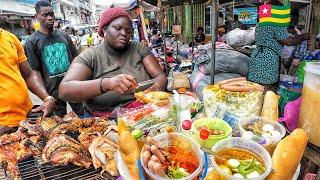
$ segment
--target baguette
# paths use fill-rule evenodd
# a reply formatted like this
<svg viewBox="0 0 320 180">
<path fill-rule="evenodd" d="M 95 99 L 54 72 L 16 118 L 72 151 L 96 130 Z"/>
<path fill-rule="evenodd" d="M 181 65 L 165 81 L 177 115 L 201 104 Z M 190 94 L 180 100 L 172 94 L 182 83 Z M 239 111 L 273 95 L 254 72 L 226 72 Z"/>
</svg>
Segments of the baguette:
<svg viewBox="0 0 320 180">
<path fill-rule="evenodd" d="M 125 163 L 131 175 L 132 179 L 133 180 L 140 180 L 139 170 L 138 169 L 137 162 L 139 159 L 140 152 L 138 144 L 136 140 L 127 129 L 122 119 L 119 119 L 118 126 L 118 141 L 119 149 L 121 156 L 122 159 Z"/>
<path fill-rule="evenodd" d="M 278 120 L 279 115 L 278 110 L 278 99 L 277 95 L 273 92 L 271 91 L 267 91 L 264 98 L 263 109 L 262 107 L 261 117 L 266 118 L 264 119 L 271 120 L 277 122 Z"/>
<path fill-rule="evenodd" d="M 304 153 L 304 151 L 306 147 L 308 139 L 306 132 L 302 129 L 295 129 L 291 134 L 280 141 L 275 150 L 272 157 L 272 167 L 275 171 L 276 172 L 270 174 L 267 179 L 270 180 L 291 180 L 301 160 Z"/>
<path fill-rule="evenodd" d="M 244 81 L 247 79 L 244 77 L 238 77 L 240 78 L 236 78 L 224 80 L 217 83 L 218 85 L 222 85 L 235 82 L 240 81 Z"/>
</svg>

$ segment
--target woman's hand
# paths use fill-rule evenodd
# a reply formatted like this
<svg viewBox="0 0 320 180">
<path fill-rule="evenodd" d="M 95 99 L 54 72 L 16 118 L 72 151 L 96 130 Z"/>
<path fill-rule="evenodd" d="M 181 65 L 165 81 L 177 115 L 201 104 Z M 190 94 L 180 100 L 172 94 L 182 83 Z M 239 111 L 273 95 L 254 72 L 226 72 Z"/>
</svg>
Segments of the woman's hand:
<svg viewBox="0 0 320 180">
<path fill-rule="evenodd" d="M 52 114 L 55 107 L 55 99 L 51 98 L 53 99 L 49 98 L 51 99 L 46 100 L 38 107 L 34 109 L 31 110 L 31 112 L 37 112 L 41 111 L 43 112 L 43 116 L 47 116 L 51 114 Z"/>
<path fill-rule="evenodd" d="M 126 94 L 134 91 L 134 89 L 137 85 L 137 83 L 134 77 L 130 75 L 126 74 L 121 74 L 111 78 L 105 79 L 103 83 L 103 89 L 107 89 L 108 91 L 112 91 L 117 92 L 121 94 Z"/>
</svg>

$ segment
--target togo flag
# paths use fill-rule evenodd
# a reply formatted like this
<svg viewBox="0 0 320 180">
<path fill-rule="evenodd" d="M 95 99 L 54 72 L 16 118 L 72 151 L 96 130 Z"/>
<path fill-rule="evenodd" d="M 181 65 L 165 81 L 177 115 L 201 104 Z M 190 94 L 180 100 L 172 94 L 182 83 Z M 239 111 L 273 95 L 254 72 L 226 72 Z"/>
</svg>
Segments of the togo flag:
<svg viewBox="0 0 320 180">
<path fill-rule="evenodd" d="M 260 6 L 259 7 L 259 24 L 262 25 L 282 26 L 289 26 L 291 21 L 291 7 L 289 6 L 279 6 L 267 4 L 265 4 Z"/>
</svg>

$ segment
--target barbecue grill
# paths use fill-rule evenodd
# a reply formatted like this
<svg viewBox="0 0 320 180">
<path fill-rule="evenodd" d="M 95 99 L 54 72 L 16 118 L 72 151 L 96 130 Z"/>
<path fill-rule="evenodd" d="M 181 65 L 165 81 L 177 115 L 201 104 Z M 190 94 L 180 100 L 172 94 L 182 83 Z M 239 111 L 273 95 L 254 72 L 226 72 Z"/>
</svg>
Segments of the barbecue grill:
<svg viewBox="0 0 320 180">
<path fill-rule="evenodd" d="M 34 156 L 36 157 L 31 157 L 19 163 L 18 165 L 20 172 L 20 179 L 25 180 L 33 180 L 37 179 L 46 180 L 66 180 L 64 179 L 73 180 L 102 180 L 106 179 L 111 180 L 115 180 L 116 178 L 111 176 L 107 173 L 100 173 L 101 169 L 95 170 L 93 166 L 88 169 L 70 164 L 66 166 L 58 166 L 46 163 L 45 164 L 40 156 Z M 0 180 L 4 180 L 13 179 L 13 176 L 6 172 L 4 168 L 0 168 Z"/>
</svg>

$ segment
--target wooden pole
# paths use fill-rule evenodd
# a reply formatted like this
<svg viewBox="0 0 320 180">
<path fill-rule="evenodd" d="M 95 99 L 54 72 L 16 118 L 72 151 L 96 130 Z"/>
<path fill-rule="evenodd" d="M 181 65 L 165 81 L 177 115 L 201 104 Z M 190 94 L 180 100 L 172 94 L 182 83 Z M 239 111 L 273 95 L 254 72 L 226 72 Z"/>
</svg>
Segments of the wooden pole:
<svg viewBox="0 0 320 180">
<path fill-rule="evenodd" d="M 318 34 L 320 30 L 319 24 L 320 22 L 320 0 L 314 0 L 312 1 L 311 14 L 310 32 L 311 40 L 311 50 L 313 50 L 315 49 L 315 45 L 316 37 Z"/>
<path fill-rule="evenodd" d="M 214 84 L 215 66 L 215 54 L 216 48 L 215 46 L 216 42 L 216 38 L 217 20 L 217 11 L 216 0 L 212 0 L 211 17 L 211 21 L 212 39 L 212 46 L 211 63 L 211 84 Z"/>
</svg>

